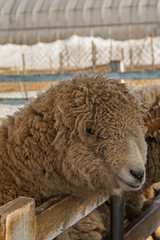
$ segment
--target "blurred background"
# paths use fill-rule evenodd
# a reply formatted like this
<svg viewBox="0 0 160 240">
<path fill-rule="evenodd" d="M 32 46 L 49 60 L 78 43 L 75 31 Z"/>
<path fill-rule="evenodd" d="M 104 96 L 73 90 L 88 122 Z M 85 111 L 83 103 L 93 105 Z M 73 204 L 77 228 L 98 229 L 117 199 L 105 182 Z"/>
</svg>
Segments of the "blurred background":
<svg viewBox="0 0 160 240">
<path fill-rule="evenodd" d="M 42 91 L 48 88 L 52 84 L 57 82 L 45 80 L 45 76 L 59 74 L 73 74 L 79 72 L 89 73 L 96 72 L 104 72 L 108 73 L 114 71 L 122 72 L 145 71 L 160 71 L 160 0 L 44 0 L 0 0 L 0 119 L 4 118 L 7 114 L 12 114 L 19 107 L 23 106 L 25 100 L 36 95 L 37 91 Z M 131 80 L 125 81 L 137 87 L 152 82 L 160 82 L 159 79 Z M 41 75 L 44 80 L 34 82 L 34 76 L 32 77 L 33 81 L 23 81 L 23 76 L 37 75 Z M 22 76 L 22 81 L 15 79 L 9 82 L 5 76 Z M 14 101 L 19 98 L 19 101 Z"/>
</svg>

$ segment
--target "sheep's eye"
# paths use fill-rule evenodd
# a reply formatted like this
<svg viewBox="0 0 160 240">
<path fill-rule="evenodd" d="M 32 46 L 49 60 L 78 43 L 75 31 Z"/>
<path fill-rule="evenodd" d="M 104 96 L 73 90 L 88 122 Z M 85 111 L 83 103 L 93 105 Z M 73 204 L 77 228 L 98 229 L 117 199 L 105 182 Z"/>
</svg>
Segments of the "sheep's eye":
<svg viewBox="0 0 160 240">
<path fill-rule="evenodd" d="M 92 129 L 91 128 L 87 128 L 86 131 L 88 135 L 94 135 L 94 133 Z"/>
</svg>

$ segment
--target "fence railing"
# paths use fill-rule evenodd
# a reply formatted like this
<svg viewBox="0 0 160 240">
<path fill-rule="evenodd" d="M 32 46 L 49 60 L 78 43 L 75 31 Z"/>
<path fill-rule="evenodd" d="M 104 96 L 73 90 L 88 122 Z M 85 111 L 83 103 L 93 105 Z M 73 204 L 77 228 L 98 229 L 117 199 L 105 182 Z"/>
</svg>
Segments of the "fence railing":
<svg viewBox="0 0 160 240">
<path fill-rule="evenodd" d="M 61 200 L 52 199 L 37 208 L 35 206 L 34 199 L 25 197 L 20 197 L 0 207 L 0 239 L 3 240 L 52 240 L 57 236 L 84 217 L 101 204 L 106 200 L 107 200 L 107 196 L 98 196 L 94 195 L 87 199 L 77 199 L 71 196 L 65 197 Z M 153 205 L 149 208 L 140 216 L 125 229 L 125 233 L 123 236 L 122 210 L 123 208 L 119 205 L 123 204 L 123 199 L 119 197 L 113 197 L 112 202 L 112 207 L 114 207 L 114 211 L 111 211 L 111 223 L 112 221 L 111 230 L 111 240 L 144 240 L 154 232 L 160 224 L 160 195 L 155 200 Z"/>
<path fill-rule="evenodd" d="M 4 76 L 0 76 L 0 83 L 20 83 L 43 82 L 51 82 L 51 83 L 64 79 L 71 79 L 73 75 L 74 74 L 55 74 L 53 75 L 24 75 Z M 160 71 L 143 71 L 141 72 L 114 72 L 106 73 L 105 75 L 110 77 L 111 78 L 117 79 L 130 80 L 132 85 L 135 79 L 136 80 L 141 79 L 145 79 L 146 81 L 150 79 L 160 79 Z M 0 98 L 0 104 L 24 104 L 28 101 L 27 97 L 19 99 L 12 98 L 14 99 Z"/>
<path fill-rule="evenodd" d="M 48 75 L 22 75 L 2 76 L 1 74 L 0 78 L 0 82 L 49 82 L 56 81 L 64 79 L 71 79 L 74 74 L 50 74 Z M 160 71 L 136 71 L 138 72 L 132 71 L 134 72 L 109 72 L 104 75 L 109 76 L 112 78 L 119 79 L 131 80 L 134 79 L 160 79 Z"/>
<path fill-rule="evenodd" d="M 144 240 L 152 234 L 160 225 L 160 195 L 156 197 L 152 205 L 148 208 L 136 219 L 128 226 L 125 230 L 124 240 Z"/>
<path fill-rule="evenodd" d="M 73 36 L 67 40 L 53 42 L 48 44 L 46 43 L 38 43 L 34 45 L 16 45 L 12 44 L 4 45 L 0 45 L 0 74 L 4 75 L 35 74 L 57 74 L 68 73 L 80 71 L 81 72 L 99 72 L 103 71 L 108 72 L 110 71 L 110 61 L 114 60 L 123 61 L 125 66 L 126 71 L 139 70 L 155 70 L 160 68 L 160 63 L 159 51 L 160 53 L 159 37 L 154 37 L 151 35 L 142 39 L 122 41 L 116 41 L 112 39 L 105 39 L 93 37 L 84 37 Z"/>
<path fill-rule="evenodd" d="M 58 201 L 58 200 L 52 199 L 37 208 L 35 206 L 34 199 L 25 197 L 20 197 L 0 207 L 0 239 L 3 240 L 51 240 L 74 224 L 87 215 L 98 206 L 103 203 L 107 200 L 108 196 L 99 196 L 95 194 L 85 199 L 78 199 L 74 197 L 70 196 L 64 198 Z"/>
</svg>

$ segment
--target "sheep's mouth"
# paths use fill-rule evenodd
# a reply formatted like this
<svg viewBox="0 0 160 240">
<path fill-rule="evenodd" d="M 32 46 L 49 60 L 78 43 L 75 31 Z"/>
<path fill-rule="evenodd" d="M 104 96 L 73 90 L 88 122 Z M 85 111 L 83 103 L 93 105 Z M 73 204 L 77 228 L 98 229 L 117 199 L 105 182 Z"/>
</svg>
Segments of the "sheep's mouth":
<svg viewBox="0 0 160 240">
<path fill-rule="evenodd" d="M 120 177 L 118 175 L 118 179 L 124 184 L 128 186 L 133 189 L 139 189 L 141 187 L 141 183 L 134 185 L 131 184 L 125 181 Z"/>
</svg>

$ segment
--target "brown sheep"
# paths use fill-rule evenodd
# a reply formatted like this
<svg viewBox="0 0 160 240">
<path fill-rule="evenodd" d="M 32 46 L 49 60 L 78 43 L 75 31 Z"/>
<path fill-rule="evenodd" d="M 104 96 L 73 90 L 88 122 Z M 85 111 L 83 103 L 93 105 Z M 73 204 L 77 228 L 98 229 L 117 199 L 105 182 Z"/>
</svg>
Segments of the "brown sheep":
<svg viewBox="0 0 160 240">
<path fill-rule="evenodd" d="M 146 181 L 143 187 L 139 191 L 129 192 L 125 192 L 125 224 L 127 223 L 126 220 L 131 221 L 141 214 L 146 208 L 152 204 L 152 201 L 157 193 L 159 186 L 158 184 L 153 184 L 160 181 L 160 170 L 159 172 L 160 166 L 160 85 L 155 84 L 153 85 L 148 85 L 144 87 L 138 89 L 138 93 L 142 98 L 143 103 L 146 105 L 149 113 L 145 119 L 145 125 L 147 126 L 146 139 L 147 144 L 148 148 L 147 158 L 146 173 Z M 110 206 L 103 205 L 97 209 L 93 211 L 94 215 L 94 219 L 92 219 L 92 216 L 88 215 L 86 219 L 82 220 L 77 224 L 68 230 L 68 236 L 71 237 L 67 239 L 75 239 L 72 236 L 73 232 L 77 232 L 77 237 L 81 236 L 81 234 L 85 233 L 85 227 L 82 228 L 83 224 L 88 220 L 90 223 L 87 233 L 88 234 L 86 239 L 93 239 L 94 228 L 101 228 L 101 236 L 104 236 L 104 239 L 110 239 L 110 219 L 109 215 L 110 211 Z M 153 235 L 153 239 L 156 234 L 156 239 L 160 239 L 159 228 Z M 101 238 L 96 236 L 96 240 Z M 99 210 L 103 207 L 103 211 Z M 99 211 L 101 214 L 97 215 Z"/>
<path fill-rule="evenodd" d="M 146 113 L 146 109 L 142 103 L 140 97 L 131 88 L 117 80 L 111 80 L 102 75 L 95 76 L 81 75 L 77 75 L 71 80 L 64 80 L 56 86 L 49 89 L 44 93 L 40 94 L 22 109 L 5 120 L 0 128 L 0 206 L 21 195 L 26 196 L 33 197 L 38 205 L 57 194 L 64 194 L 77 196 L 84 196 L 88 195 L 92 192 L 104 192 L 111 195 L 116 188 L 124 190 L 136 190 L 140 189 L 145 180 L 146 144 L 144 139 L 145 129 L 143 120 Z"/>
<path fill-rule="evenodd" d="M 156 183 L 160 181 L 160 85 L 156 84 L 152 84 L 154 85 L 147 85 L 143 87 L 138 89 L 138 93 L 142 96 L 142 100 L 147 107 L 148 108 L 149 116 L 145 119 L 145 123 L 148 129 L 146 135 L 146 140 L 148 149 L 147 152 L 146 178 L 146 181 L 144 187 L 139 191 L 135 193 L 126 193 L 127 197 L 127 202 L 128 202 L 126 206 L 127 218 L 130 220 L 132 220 L 142 212 L 144 206 L 143 206 L 147 199 L 150 199 L 154 197 L 153 191 L 152 184 Z M 146 197 L 146 193 L 147 195 L 149 197 Z"/>
<path fill-rule="evenodd" d="M 160 85 L 156 84 L 150 84 L 145 86 L 138 89 L 138 93 L 141 95 L 143 103 L 148 107 L 149 116 L 145 119 L 145 123 L 148 129 L 146 135 L 146 140 L 148 148 L 147 153 L 146 177 L 146 181 L 142 189 L 135 193 L 136 192 L 125 193 L 126 203 L 126 218 L 131 221 L 141 214 L 145 210 L 147 206 L 151 205 L 155 195 L 155 185 L 151 185 L 160 182 Z M 158 238 L 155 239 L 160 239 L 160 233 Z M 157 188 L 156 191 L 157 193 Z"/>
</svg>

